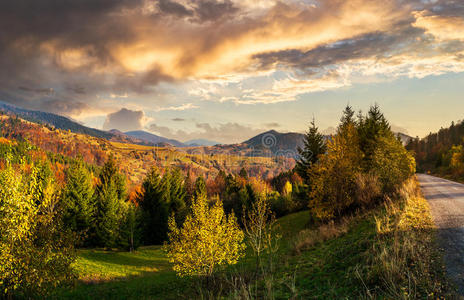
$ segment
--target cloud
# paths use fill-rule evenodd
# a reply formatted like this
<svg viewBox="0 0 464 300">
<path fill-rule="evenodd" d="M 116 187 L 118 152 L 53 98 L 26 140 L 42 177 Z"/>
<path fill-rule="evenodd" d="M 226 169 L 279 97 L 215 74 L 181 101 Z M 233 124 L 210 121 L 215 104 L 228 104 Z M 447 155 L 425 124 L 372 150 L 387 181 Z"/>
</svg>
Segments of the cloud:
<svg viewBox="0 0 464 300">
<path fill-rule="evenodd" d="M 123 132 L 139 130 L 143 128 L 145 120 L 144 112 L 140 111 L 134 111 L 123 108 L 116 112 L 107 115 L 103 128 L 105 130 L 117 129 Z"/>
<path fill-rule="evenodd" d="M 279 123 L 275 122 L 270 122 L 272 123 L 268 123 L 264 124 L 265 127 L 270 128 L 276 128 L 281 126 Z"/>
<path fill-rule="evenodd" d="M 179 106 L 175 106 L 161 107 L 155 108 L 154 110 L 159 112 L 160 111 L 182 111 L 186 110 L 199 108 L 199 106 L 195 105 L 192 103 L 187 103 Z"/>
<path fill-rule="evenodd" d="M 196 126 L 197 130 L 192 132 L 187 132 L 183 130 L 173 130 L 170 128 L 164 126 L 160 126 L 156 124 L 152 124 L 148 126 L 149 130 L 158 134 L 164 137 L 175 139 L 182 141 L 186 141 L 194 139 L 205 139 L 214 140 L 223 143 L 240 143 L 258 134 L 262 133 L 266 129 L 254 128 L 250 126 L 231 122 L 228 123 L 224 123 L 213 125 L 206 123 L 197 123 Z"/>
<path fill-rule="evenodd" d="M 409 1 L 333 0 L 318 1 L 230 0 L 84 0 L 80 1 L 28 0 L 16 1 L 0 1 L 0 53 L 0 89 L 5 101 L 73 116 L 81 114 L 87 110 L 104 111 L 124 106 L 125 101 L 150 103 L 145 109 L 173 110 L 194 108 L 199 101 L 232 101 L 238 104 L 272 103 L 297 100 L 303 94 L 342 88 L 366 80 L 389 80 L 406 76 L 421 78 L 425 76 L 464 71 L 464 7 L 459 1 L 436 0 L 432 1 L 413 0 Z M 184 107 L 173 97 L 159 97 L 161 93 L 179 94 L 177 89 L 188 89 L 193 98 Z M 95 100 L 106 97 L 114 100 L 103 107 Z M 162 90 L 164 84 L 172 84 L 167 91 Z M 51 103 L 60 103 L 54 108 Z"/>
<path fill-rule="evenodd" d="M 332 135 L 336 133 L 336 128 L 332 126 L 329 127 L 321 131 L 322 134 L 325 135 Z"/>
</svg>

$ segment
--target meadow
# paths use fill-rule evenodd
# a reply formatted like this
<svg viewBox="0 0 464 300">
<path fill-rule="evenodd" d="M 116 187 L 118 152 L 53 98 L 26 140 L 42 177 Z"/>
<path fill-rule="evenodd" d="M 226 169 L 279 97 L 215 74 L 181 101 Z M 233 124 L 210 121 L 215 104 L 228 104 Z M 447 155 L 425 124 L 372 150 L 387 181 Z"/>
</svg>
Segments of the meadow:
<svg viewBox="0 0 464 300">
<path fill-rule="evenodd" d="M 258 286 L 258 299 L 329 299 L 344 298 L 349 299 L 370 298 L 403 299 L 430 297 L 442 298 L 452 296 L 452 289 L 445 276 L 441 254 L 435 243 L 435 230 L 426 200 L 417 191 L 417 182 L 413 181 L 404 186 L 396 202 L 346 218 L 340 222 L 317 226 L 308 224 L 310 213 L 305 211 L 278 218 L 277 227 L 282 238 L 279 242 L 275 270 L 270 287 Z M 53 297 L 72 299 L 207 299 L 195 282 L 188 279 L 177 277 L 160 246 L 140 247 L 135 253 L 91 249 L 81 250 L 75 264 L 79 277 L 79 283 L 72 289 L 61 290 Z M 220 278 L 228 278 L 216 297 L 226 299 L 244 299 L 239 287 L 233 284 L 233 280 L 244 276 L 253 271 L 254 259 L 252 251 L 247 251 L 246 256 L 237 265 L 229 267 L 221 272 Z"/>
</svg>

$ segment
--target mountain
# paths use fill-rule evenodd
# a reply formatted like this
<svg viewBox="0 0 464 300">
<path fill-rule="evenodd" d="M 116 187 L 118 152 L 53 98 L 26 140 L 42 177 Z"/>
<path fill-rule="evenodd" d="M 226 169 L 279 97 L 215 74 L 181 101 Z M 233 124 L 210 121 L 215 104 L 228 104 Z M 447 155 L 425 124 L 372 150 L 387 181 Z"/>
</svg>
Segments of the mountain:
<svg viewBox="0 0 464 300">
<path fill-rule="evenodd" d="M 298 157 L 298 147 L 303 147 L 304 134 L 298 133 L 280 133 L 274 130 L 270 130 L 254 137 L 242 143 L 257 152 L 270 152 L 275 155 L 280 156 L 289 156 Z"/>
<path fill-rule="evenodd" d="M 192 139 L 194 140 L 190 140 L 183 143 L 186 145 L 192 147 L 205 146 L 209 146 L 220 145 L 221 143 L 209 140 L 203 139 Z"/>
<path fill-rule="evenodd" d="M 114 137 L 112 133 L 92 128 L 87 127 L 69 119 L 69 118 L 51 113 L 39 111 L 31 110 L 24 109 L 4 102 L 0 101 L 0 111 L 3 111 L 7 113 L 11 113 L 31 122 L 38 123 L 47 124 L 52 126 L 58 129 L 66 130 L 70 130 L 71 132 L 84 134 L 99 138 L 110 139 Z"/>
<path fill-rule="evenodd" d="M 399 137 L 403 145 L 405 146 L 409 143 L 411 139 L 412 139 L 414 138 L 406 134 L 399 132 L 394 134 L 398 137 Z"/>
<path fill-rule="evenodd" d="M 183 147 L 187 146 L 185 144 L 173 139 L 170 139 L 159 136 L 145 131 L 131 131 L 125 133 L 126 135 L 139 139 L 157 146 L 166 146 L 166 144 L 168 144 L 177 147 Z"/>
<path fill-rule="evenodd" d="M 271 130 L 258 135 L 242 143 L 234 144 L 217 144 L 213 146 L 203 146 L 180 149 L 179 150 L 184 151 L 190 154 L 217 155 L 232 155 L 252 157 L 274 157 L 276 156 L 290 158 L 295 158 L 299 157 L 298 151 L 298 147 L 303 147 L 303 143 L 304 135 L 299 133 L 280 133 L 274 130 Z"/>
</svg>

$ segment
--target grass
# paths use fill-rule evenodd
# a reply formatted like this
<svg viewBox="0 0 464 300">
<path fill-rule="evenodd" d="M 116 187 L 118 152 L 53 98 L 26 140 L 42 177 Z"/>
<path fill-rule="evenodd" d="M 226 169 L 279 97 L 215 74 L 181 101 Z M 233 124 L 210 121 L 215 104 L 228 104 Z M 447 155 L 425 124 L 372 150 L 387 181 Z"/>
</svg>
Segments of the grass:
<svg viewBox="0 0 464 300">
<path fill-rule="evenodd" d="M 384 206 L 332 223 L 317 227 L 308 226 L 309 212 L 301 212 L 286 216 L 278 220 L 279 229 L 282 236 L 277 254 L 275 270 L 271 273 L 271 280 L 264 279 L 260 286 L 262 298 L 271 294 L 276 299 L 359 299 L 376 298 L 381 299 L 442 298 L 453 297 L 445 276 L 441 255 L 435 243 L 435 231 L 426 200 L 421 197 L 416 181 L 411 181 L 402 189 L 398 200 L 389 202 Z M 102 251 L 98 250 L 81 250 L 76 265 L 80 281 L 73 290 L 61 290 L 54 296 L 58 298 L 77 299 L 174 299 L 199 298 L 198 290 L 191 280 L 176 277 L 159 246 L 140 248 L 136 253 Z M 229 285 L 232 277 L 251 273 L 255 264 L 250 250 L 245 257 L 238 265 L 228 268 L 224 273 Z M 238 287 L 228 288 L 237 295 L 241 294 Z M 266 289 L 271 289 L 273 293 L 266 293 Z"/>
<path fill-rule="evenodd" d="M 177 299 L 182 296 L 184 292 L 190 288 L 190 286 L 186 279 L 177 278 L 159 245 L 149 247 L 142 247 L 137 251 L 133 253 L 125 252 L 117 252 L 98 250 L 80 250 L 75 266 L 77 272 L 79 277 L 79 282 L 73 290 L 60 290 L 54 297 L 63 299 L 161 299 Z"/>
</svg>

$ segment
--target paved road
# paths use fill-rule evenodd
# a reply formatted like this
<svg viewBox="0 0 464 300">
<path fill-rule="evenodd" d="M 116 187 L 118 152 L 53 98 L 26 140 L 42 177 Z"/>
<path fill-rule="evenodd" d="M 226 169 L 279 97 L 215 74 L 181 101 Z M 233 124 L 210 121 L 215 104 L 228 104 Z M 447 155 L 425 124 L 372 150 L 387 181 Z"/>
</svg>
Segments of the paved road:
<svg viewBox="0 0 464 300">
<path fill-rule="evenodd" d="M 438 228 L 439 238 L 441 245 L 445 251 L 444 256 L 448 273 L 457 286 L 459 290 L 460 295 L 464 295 L 464 185 L 447 180 L 427 175 L 421 174 L 418 177 L 423 194 L 430 204 L 432 215 L 435 223 Z"/>
</svg>

